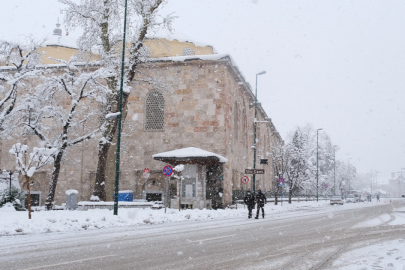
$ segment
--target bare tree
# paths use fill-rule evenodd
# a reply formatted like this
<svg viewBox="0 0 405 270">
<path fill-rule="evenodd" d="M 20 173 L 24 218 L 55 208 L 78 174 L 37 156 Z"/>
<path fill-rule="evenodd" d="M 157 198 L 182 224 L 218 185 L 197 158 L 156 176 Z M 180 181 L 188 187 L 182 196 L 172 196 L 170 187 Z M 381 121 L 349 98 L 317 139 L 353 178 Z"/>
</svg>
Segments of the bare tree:
<svg viewBox="0 0 405 270">
<path fill-rule="evenodd" d="M 35 68 L 40 62 L 40 55 L 37 51 L 41 44 L 38 43 L 31 39 L 30 39 L 27 45 L 18 44 L 0 40 L 0 66 L 3 66 L 0 70 L 0 132 L 6 128 L 3 125 L 7 117 L 15 107 L 17 99 L 17 92 L 19 87 L 24 86 L 23 80 L 37 75 L 41 72 Z"/>
<path fill-rule="evenodd" d="M 119 81 L 121 61 L 120 60 L 120 53 L 123 36 L 122 35 L 124 8 L 124 1 L 118 0 L 105 0 L 101 1 L 81 0 L 79 4 L 71 0 L 58 0 L 67 6 L 65 13 L 65 21 L 68 27 L 72 28 L 77 26 L 82 28 L 84 31 L 78 42 L 80 50 L 85 51 L 90 51 L 97 50 L 101 56 L 100 62 L 102 66 L 113 68 L 116 72 L 106 79 L 106 83 L 111 91 L 107 99 L 106 109 L 106 113 L 117 113 L 119 106 Z M 122 103 L 122 107 L 125 108 L 127 103 L 130 92 L 129 84 L 134 80 L 139 64 L 146 60 L 143 48 L 143 43 L 148 34 L 152 34 L 161 28 L 171 30 L 171 24 L 174 17 L 170 15 L 164 17 L 158 16 L 158 10 L 167 0 L 129 0 L 127 12 L 128 13 L 127 30 L 130 45 L 127 51 L 128 59 L 124 64 L 125 68 L 124 74 L 125 78 L 123 87 L 124 91 Z M 96 175 L 96 182 L 93 195 L 98 197 L 102 200 L 106 200 L 105 185 L 107 179 L 106 172 L 108 156 L 114 155 L 114 149 L 110 150 L 111 143 L 115 138 L 118 125 L 118 118 L 113 119 L 106 119 L 103 125 L 102 136 L 99 142 L 99 146 L 98 161 Z M 122 118 L 125 119 L 125 113 Z"/>
<path fill-rule="evenodd" d="M 27 185 L 28 215 L 29 219 L 31 219 L 31 201 L 30 184 L 30 180 L 34 173 L 42 167 L 54 161 L 54 157 L 57 152 L 57 148 L 38 148 L 34 147 L 32 153 L 29 154 L 29 158 L 27 162 L 28 146 L 20 143 L 16 143 L 9 152 L 9 153 L 15 156 L 16 160 L 16 169 L 24 176 L 26 187 Z"/>
<path fill-rule="evenodd" d="M 65 152 L 70 147 L 94 137 L 99 133 L 101 128 L 97 126 L 86 134 L 80 136 L 76 133 L 71 131 L 89 121 L 93 120 L 98 120 L 98 110 L 92 107 L 90 102 L 95 101 L 96 105 L 104 99 L 108 90 L 99 80 L 111 75 L 106 68 L 89 68 L 76 65 L 73 60 L 69 62 L 58 60 L 65 66 L 54 72 L 43 76 L 42 81 L 35 89 L 35 91 L 29 92 L 22 101 L 19 112 L 23 112 L 22 116 L 17 121 L 16 127 L 22 126 L 29 130 L 48 146 L 57 149 L 54 160 L 51 180 L 48 195 L 45 204 L 48 210 L 52 209 L 62 161 Z M 48 125 L 44 126 L 42 122 L 47 118 Z M 70 106 L 61 106 L 61 103 L 66 104 Z"/>
<path fill-rule="evenodd" d="M 278 179 L 285 177 L 289 162 L 289 154 L 285 146 L 280 144 L 281 145 L 276 145 L 272 147 L 271 152 L 272 164 L 275 177 L 274 181 L 277 188 L 275 192 L 275 205 L 279 204 L 278 203 L 278 193 L 280 190 L 280 188 L 278 184 Z"/>
<path fill-rule="evenodd" d="M 292 196 L 294 190 L 298 190 L 302 188 L 302 183 L 309 179 L 308 169 L 307 162 L 307 139 L 305 135 L 301 133 L 300 129 L 298 127 L 295 132 L 291 142 L 286 145 L 286 150 L 288 157 L 288 163 L 286 171 L 287 180 L 289 191 L 289 201 L 290 205 Z"/>
</svg>

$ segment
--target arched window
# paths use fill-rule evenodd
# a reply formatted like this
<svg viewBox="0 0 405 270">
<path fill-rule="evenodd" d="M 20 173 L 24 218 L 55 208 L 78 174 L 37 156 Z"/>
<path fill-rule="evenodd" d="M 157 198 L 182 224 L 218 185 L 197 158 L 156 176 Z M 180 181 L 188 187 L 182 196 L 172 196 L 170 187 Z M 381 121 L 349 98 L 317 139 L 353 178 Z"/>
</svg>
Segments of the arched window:
<svg viewBox="0 0 405 270">
<path fill-rule="evenodd" d="M 234 109 L 234 136 L 233 134 L 235 142 L 239 141 L 238 140 L 239 126 L 238 127 L 239 122 L 238 115 L 238 105 L 236 101 L 235 100 Z"/>
<path fill-rule="evenodd" d="M 190 56 L 195 55 L 194 51 L 192 49 L 187 47 L 188 48 L 184 48 L 182 51 L 182 56 Z"/>
<path fill-rule="evenodd" d="M 145 114 L 145 131 L 163 131 L 164 129 L 165 102 L 163 94 L 158 91 L 154 90 L 148 94 L 146 99 Z"/>
</svg>

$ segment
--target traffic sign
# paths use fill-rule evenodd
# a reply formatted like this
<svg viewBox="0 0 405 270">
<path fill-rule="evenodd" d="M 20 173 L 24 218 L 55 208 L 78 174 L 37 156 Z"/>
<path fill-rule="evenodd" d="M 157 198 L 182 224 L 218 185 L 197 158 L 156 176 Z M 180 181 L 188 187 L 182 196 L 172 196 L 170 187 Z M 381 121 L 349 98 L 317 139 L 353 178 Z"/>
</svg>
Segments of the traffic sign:
<svg viewBox="0 0 405 270">
<path fill-rule="evenodd" d="M 278 183 L 280 184 L 284 184 L 285 181 L 284 178 L 283 179 L 282 177 L 278 179 Z"/>
<path fill-rule="evenodd" d="M 163 174 L 168 177 L 170 177 L 172 175 L 173 171 L 173 170 L 172 166 L 168 165 L 164 167 L 163 170 Z"/>
<path fill-rule="evenodd" d="M 245 174 L 264 174 L 264 169 L 245 169 Z"/>
<path fill-rule="evenodd" d="M 143 171 L 143 177 L 147 179 L 150 177 L 150 169 L 149 168 L 145 168 Z"/>
<path fill-rule="evenodd" d="M 247 184 L 249 181 L 249 177 L 247 176 L 243 176 L 241 179 L 242 184 Z"/>
<path fill-rule="evenodd" d="M 267 165 L 268 163 L 268 159 L 260 159 L 260 164 L 262 164 Z"/>
</svg>

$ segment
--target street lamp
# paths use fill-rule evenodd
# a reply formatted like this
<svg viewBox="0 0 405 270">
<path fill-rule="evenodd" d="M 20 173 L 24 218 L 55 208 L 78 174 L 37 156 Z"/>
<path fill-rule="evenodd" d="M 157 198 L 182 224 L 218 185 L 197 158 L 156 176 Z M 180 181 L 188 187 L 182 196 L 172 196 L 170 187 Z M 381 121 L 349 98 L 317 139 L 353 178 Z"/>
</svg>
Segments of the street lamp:
<svg viewBox="0 0 405 270">
<path fill-rule="evenodd" d="M 266 71 L 262 71 L 256 74 L 256 81 L 255 100 L 255 109 L 254 128 L 254 142 L 253 146 L 254 154 L 253 165 L 253 169 L 257 168 L 256 167 L 256 134 L 257 116 L 257 79 L 259 75 L 267 74 L 266 73 Z M 256 175 L 254 172 L 253 177 L 253 196 L 255 196 L 255 187 Z"/>
<path fill-rule="evenodd" d="M 9 171 L 10 178 L 9 182 L 10 180 L 9 187 L 9 199 L 11 203 L 11 188 L 12 178 L 13 172 L 11 171 Z"/>
<path fill-rule="evenodd" d="M 350 195 L 351 188 L 351 184 L 350 169 L 350 159 L 351 159 L 353 158 L 349 158 L 348 161 L 348 175 L 349 189 L 349 193 Z"/>
<path fill-rule="evenodd" d="M 318 194 L 319 196 L 318 192 L 319 186 L 318 182 L 319 184 L 318 177 L 318 155 L 319 157 L 318 151 L 319 147 L 318 146 L 318 135 L 320 130 L 322 130 L 322 128 L 318 128 L 320 129 L 317 129 L 317 157 L 316 162 L 317 160 L 316 164 L 317 168 L 316 172 L 317 188 L 317 203 L 318 201 Z"/>
<path fill-rule="evenodd" d="M 114 201 L 114 215 L 118 215 L 118 199 L 119 181 L 120 159 L 120 146 L 121 136 L 122 114 L 122 105 L 123 87 L 124 69 L 125 51 L 126 33 L 127 11 L 127 0 L 125 0 L 124 21 L 123 43 L 122 52 L 121 75 L 120 85 L 119 100 L 119 104 L 118 127 L 117 141 L 116 162 L 116 173 L 115 178 Z"/>
<path fill-rule="evenodd" d="M 334 152 L 334 186 L 333 193 L 334 197 L 336 194 L 335 195 L 336 191 L 335 193 L 336 187 L 336 165 L 335 167 L 336 163 L 336 156 L 335 158 L 336 149 L 337 145 L 335 145 L 333 146 Z"/>
</svg>

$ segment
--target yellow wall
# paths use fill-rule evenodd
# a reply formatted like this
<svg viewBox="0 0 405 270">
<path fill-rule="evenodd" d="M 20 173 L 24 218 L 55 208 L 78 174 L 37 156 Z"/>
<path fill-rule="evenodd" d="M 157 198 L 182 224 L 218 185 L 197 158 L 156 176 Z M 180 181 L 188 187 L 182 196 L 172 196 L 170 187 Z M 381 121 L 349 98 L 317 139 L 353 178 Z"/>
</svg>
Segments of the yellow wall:
<svg viewBox="0 0 405 270">
<path fill-rule="evenodd" d="M 41 47 L 38 49 L 40 53 L 44 53 L 41 57 L 41 64 L 59 64 L 61 63 L 48 58 L 51 57 L 57 59 L 62 59 L 67 61 L 71 59 L 72 56 L 76 55 L 78 51 L 77 49 L 69 48 L 61 46 L 48 46 L 44 47 Z M 93 56 L 89 59 L 92 60 L 97 60 L 101 59 L 99 55 L 91 55 Z"/>
<path fill-rule="evenodd" d="M 193 50 L 195 55 L 209 55 L 214 54 L 214 49 L 210 46 L 197 46 L 191 42 L 181 42 L 177 40 L 168 40 L 164 38 L 159 39 L 149 39 L 144 42 L 144 46 L 146 46 L 149 50 L 151 58 L 170 57 L 182 56 L 182 52 L 184 48 L 189 48 Z M 71 48 L 62 46 L 50 45 L 52 46 L 41 47 L 37 50 L 42 54 L 41 59 L 41 64 L 61 64 L 49 58 L 61 59 L 66 61 L 70 60 L 72 56 L 76 55 L 78 50 Z M 99 60 L 101 56 L 94 54 L 90 56 L 90 60 Z M 0 63 L 0 66 L 4 65 L 4 63 Z M 128 43 L 127 48 L 131 45 Z"/>
<path fill-rule="evenodd" d="M 192 42 L 182 42 L 175 40 L 170 41 L 164 38 L 160 39 L 156 39 L 146 40 L 143 44 L 148 47 L 152 58 L 182 56 L 182 52 L 184 48 L 190 48 L 194 51 L 195 55 L 207 55 L 214 54 L 213 48 L 210 46 L 205 46 L 203 47 L 194 45 Z"/>
</svg>

